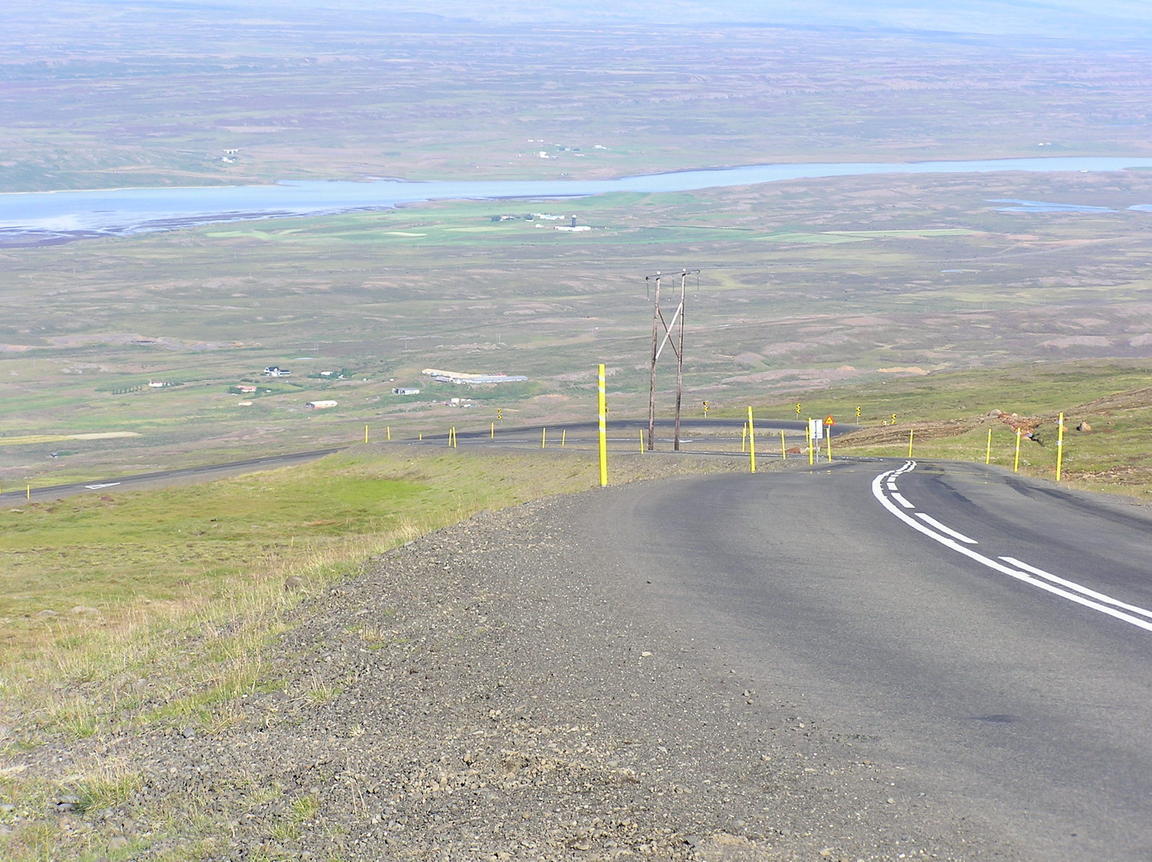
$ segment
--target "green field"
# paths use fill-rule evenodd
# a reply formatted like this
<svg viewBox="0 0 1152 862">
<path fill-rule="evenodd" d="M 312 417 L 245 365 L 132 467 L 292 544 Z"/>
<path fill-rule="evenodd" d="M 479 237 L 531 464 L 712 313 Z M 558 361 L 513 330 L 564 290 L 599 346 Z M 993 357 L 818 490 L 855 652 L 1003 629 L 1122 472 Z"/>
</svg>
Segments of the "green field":
<svg viewBox="0 0 1152 862">
<path fill-rule="evenodd" d="M 1152 175 L 1010 175 L 837 178 L 670 195 L 614 195 L 562 201 L 446 202 L 383 212 L 219 225 L 131 239 L 98 240 L 0 253 L 0 298 L 8 312 L 0 323 L 0 443 L 0 488 L 52 483 L 356 442 L 368 424 L 372 439 L 485 428 L 500 408 L 508 425 L 592 418 L 595 364 L 608 364 L 610 402 L 617 416 L 645 414 L 651 311 L 644 275 L 686 266 L 703 270 L 689 281 L 685 378 L 688 410 L 705 401 L 730 409 L 829 386 L 872 386 L 894 378 L 1030 363 L 1146 358 L 1152 338 L 1147 322 L 1152 295 L 1144 215 L 1119 208 L 1152 197 Z M 1116 213 L 1019 215 L 998 212 L 990 197 L 1098 201 L 1117 208 Z M 461 388 L 433 382 L 419 373 L 426 367 L 527 375 L 528 384 Z M 671 409 L 672 364 L 659 374 L 661 414 Z M 130 432 L 119 439 L 59 441 L 45 436 Z M 592 231 L 568 234 L 551 229 L 573 216 Z M 267 364 L 289 367 L 294 376 L 274 379 L 259 374 Z M 310 411 L 304 405 L 320 398 L 339 402 L 332 410 Z M 420 386 L 418 397 L 393 396 L 395 386 Z M 666 296 L 679 288 L 673 277 L 664 281 Z"/>
</svg>

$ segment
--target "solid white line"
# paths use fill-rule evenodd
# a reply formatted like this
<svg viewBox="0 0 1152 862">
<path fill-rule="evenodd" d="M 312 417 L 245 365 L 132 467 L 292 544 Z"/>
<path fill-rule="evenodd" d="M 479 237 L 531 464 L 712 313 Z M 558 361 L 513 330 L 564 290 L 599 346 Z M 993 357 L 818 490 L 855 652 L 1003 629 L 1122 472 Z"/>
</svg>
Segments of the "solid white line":
<svg viewBox="0 0 1152 862">
<path fill-rule="evenodd" d="M 900 505 L 906 509 L 911 509 L 916 507 L 899 493 L 893 492 L 890 496 L 900 504 Z"/>
<path fill-rule="evenodd" d="M 1141 619 L 1104 604 L 1089 599 L 1077 593 L 1037 579 L 1027 572 L 1018 570 L 983 555 L 957 542 L 953 539 L 935 532 L 902 511 L 886 498 L 881 489 L 882 482 L 889 477 L 890 473 L 881 473 L 872 482 L 872 494 L 889 512 L 908 525 L 937 542 L 989 568 L 1037 588 L 1113 617 L 1147 631 L 1152 631 L 1152 621 Z M 907 462 L 904 469 L 914 469 L 915 462 Z M 1108 599 L 1114 604 L 1119 604 L 1116 600 Z M 1080 590 L 1088 589 L 1077 585 Z"/>
<path fill-rule="evenodd" d="M 1109 596 L 1060 577 L 1010 557 L 1000 557 L 1006 562 L 1028 572 L 1056 583 L 1094 599 L 1152 619 L 1152 610 L 1147 609 L 1120 601 Z"/>
<path fill-rule="evenodd" d="M 979 544 L 976 540 L 970 538 L 952 529 L 935 519 L 931 516 L 919 511 L 916 516 L 938 530 L 958 540 L 967 544 Z"/>
</svg>

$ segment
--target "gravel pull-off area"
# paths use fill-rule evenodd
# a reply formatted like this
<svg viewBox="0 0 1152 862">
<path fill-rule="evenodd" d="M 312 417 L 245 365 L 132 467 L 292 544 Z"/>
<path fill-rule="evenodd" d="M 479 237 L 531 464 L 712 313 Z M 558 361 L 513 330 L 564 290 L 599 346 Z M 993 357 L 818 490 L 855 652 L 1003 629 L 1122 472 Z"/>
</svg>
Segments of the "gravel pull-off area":
<svg viewBox="0 0 1152 862">
<path fill-rule="evenodd" d="M 661 621 L 629 619 L 614 601 L 611 577 L 580 574 L 581 549 L 566 531 L 567 512 L 596 503 L 593 493 L 488 513 L 385 554 L 362 576 L 314 597 L 303 607 L 300 623 L 278 646 L 272 675 L 285 681 L 284 690 L 247 696 L 234 723 L 211 732 L 190 729 L 102 742 L 107 754 L 144 771 L 144 787 L 131 801 L 105 814 L 103 826 L 120 824 L 126 840 L 154 829 L 145 812 L 164 810 L 190 823 L 214 821 L 219 848 L 211 859 L 428 860 L 779 860 L 1006 859 L 1014 856 L 987 845 L 974 827 L 935 809 L 930 799 L 906 792 L 884 765 L 861 761 L 850 739 L 839 738 L 768 691 L 752 691 L 703 645 L 661 627 Z M 170 822 L 140 858 L 182 858 Z"/>
</svg>

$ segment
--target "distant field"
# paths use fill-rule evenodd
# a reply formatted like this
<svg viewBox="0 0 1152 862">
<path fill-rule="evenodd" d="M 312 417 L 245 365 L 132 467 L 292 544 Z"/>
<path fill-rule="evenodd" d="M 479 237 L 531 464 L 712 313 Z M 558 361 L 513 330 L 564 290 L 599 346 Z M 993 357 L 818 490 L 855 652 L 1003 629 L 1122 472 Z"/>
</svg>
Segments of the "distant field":
<svg viewBox="0 0 1152 862">
<path fill-rule="evenodd" d="M 221 4 L 141 4 L 114 10 L 96 0 L 10 1 L 0 48 L 0 190 L 158 186 L 395 176 L 414 179 L 599 177 L 776 161 L 903 161 L 1043 155 L 1152 154 L 1146 111 L 1152 95 L 1146 52 L 1128 44 L 853 30 L 732 25 L 640 26 L 595 19 L 597 25 L 486 23 L 398 15 L 391 9 L 262 8 L 259 16 Z"/>
<path fill-rule="evenodd" d="M 707 400 L 723 410 L 834 385 L 870 385 L 893 377 L 1079 358 L 1143 359 L 1152 352 L 1149 214 L 1124 208 L 1152 202 L 1152 171 L 1120 174 L 922 176 L 837 178 L 668 195 L 621 194 L 549 201 L 451 202 L 373 213 L 221 224 L 166 234 L 0 252 L 0 485 L 53 482 L 309 448 L 378 437 L 485 427 L 501 410 L 505 422 L 534 423 L 592 416 L 594 365 L 606 362 L 614 415 L 645 412 L 651 313 L 645 274 L 701 268 L 690 284 L 686 377 L 688 410 Z M 1152 90 L 1143 52 L 1130 45 L 735 26 L 653 27 L 447 23 L 364 8 L 301 12 L 286 4 L 258 19 L 222 7 L 179 4 L 116 8 L 89 0 L 15 1 L 0 39 L 0 191 L 374 176 L 495 178 L 602 177 L 753 162 L 930 159 L 1152 152 L 1146 119 Z M 433 383 L 419 373 L 429 367 L 526 375 L 528 383 L 476 390 Z M 1010 198 L 1112 207 L 1118 212 L 1009 214 L 990 201 Z M 659 410 L 671 409 L 671 364 L 661 369 Z M 590 231 L 570 234 L 552 228 L 573 217 Z M 291 378 L 263 377 L 267 365 L 288 366 Z M 392 396 L 396 386 L 423 388 L 417 397 Z M 316 399 L 339 402 L 329 411 L 306 408 Z M 71 434 L 137 435 L 76 440 Z"/>
<path fill-rule="evenodd" d="M 1152 174 L 1115 174 L 864 177 L 806 181 L 675 195 L 615 195 L 564 201 L 450 202 L 383 212 L 214 226 L 126 240 L 102 240 L 0 253 L 0 438 L 131 431 L 139 437 L 0 445 L 0 487 L 15 482 L 45 483 L 361 441 L 367 423 L 374 438 L 487 427 L 501 408 L 505 422 L 520 424 L 592 417 L 595 364 L 608 364 L 610 401 L 615 415 L 644 415 L 651 319 L 645 274 L 701 268 L 689 282 L 686 405 L 697 412 L 703 399 L 724 410 L 829 386 L 874 386 L 898 376 L 1103 357 L 1138 360 L 1152 353 L 1152 283 L 1146 214 L 1122 209 L 1152 199 Z M 472 389 L 434 383 L 419 373 L 429 367 L 527 375 L 528 383 Z M 988 200 L 1007 197 L 1087 203 L 1118 208 L 1114 213 L 1006 214 Z M 564 234 L 530 212 L 572 217 L 592 231 Z M 672 364 L 663 365 L 659 411 L 671 411 Z M 294 376 L 274 379 L 259 374 L 267 364 L 289 367 Z M 337 400 L 332 410 L 308 411 L 307 401 Z M 415 397 L 393 396 L 395 386 L 422 387 Z M 450 406 L 452 396 L 472 399 L 473 407 Z"/>
</svg>

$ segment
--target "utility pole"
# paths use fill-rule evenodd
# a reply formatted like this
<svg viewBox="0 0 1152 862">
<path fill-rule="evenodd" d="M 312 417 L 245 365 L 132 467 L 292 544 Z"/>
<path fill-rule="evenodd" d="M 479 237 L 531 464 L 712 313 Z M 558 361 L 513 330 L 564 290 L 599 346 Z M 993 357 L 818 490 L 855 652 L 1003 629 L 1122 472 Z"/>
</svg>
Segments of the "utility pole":
<svg viewBox="0 0 1152 862">
<path fill-rule="evenodd" d="M 680 432 L 683 391 L 684 336 L 686 297 L 686 279 L 691 274 L 699 274 L 700 270 L 683 269 L 680 273 L 680 293 L 679 300 L 670 323 L 664 318 L 661 306 L 661 281 L 663 274 L 659 272 L 645 277 L 645 282 L 654 282 L 651 362 L 650 369 L 649 412 L 647 447 L 648 451 L 654 450 L 655 432 L 655 398 L 656 366 L 664 346 L 670 344 L 677 359 L 677 369 L 674 435 L 674 451 L 680 451 Z M 664 329 L 664 339 L 660 341 L 660 328 Z"/>
</svg>

